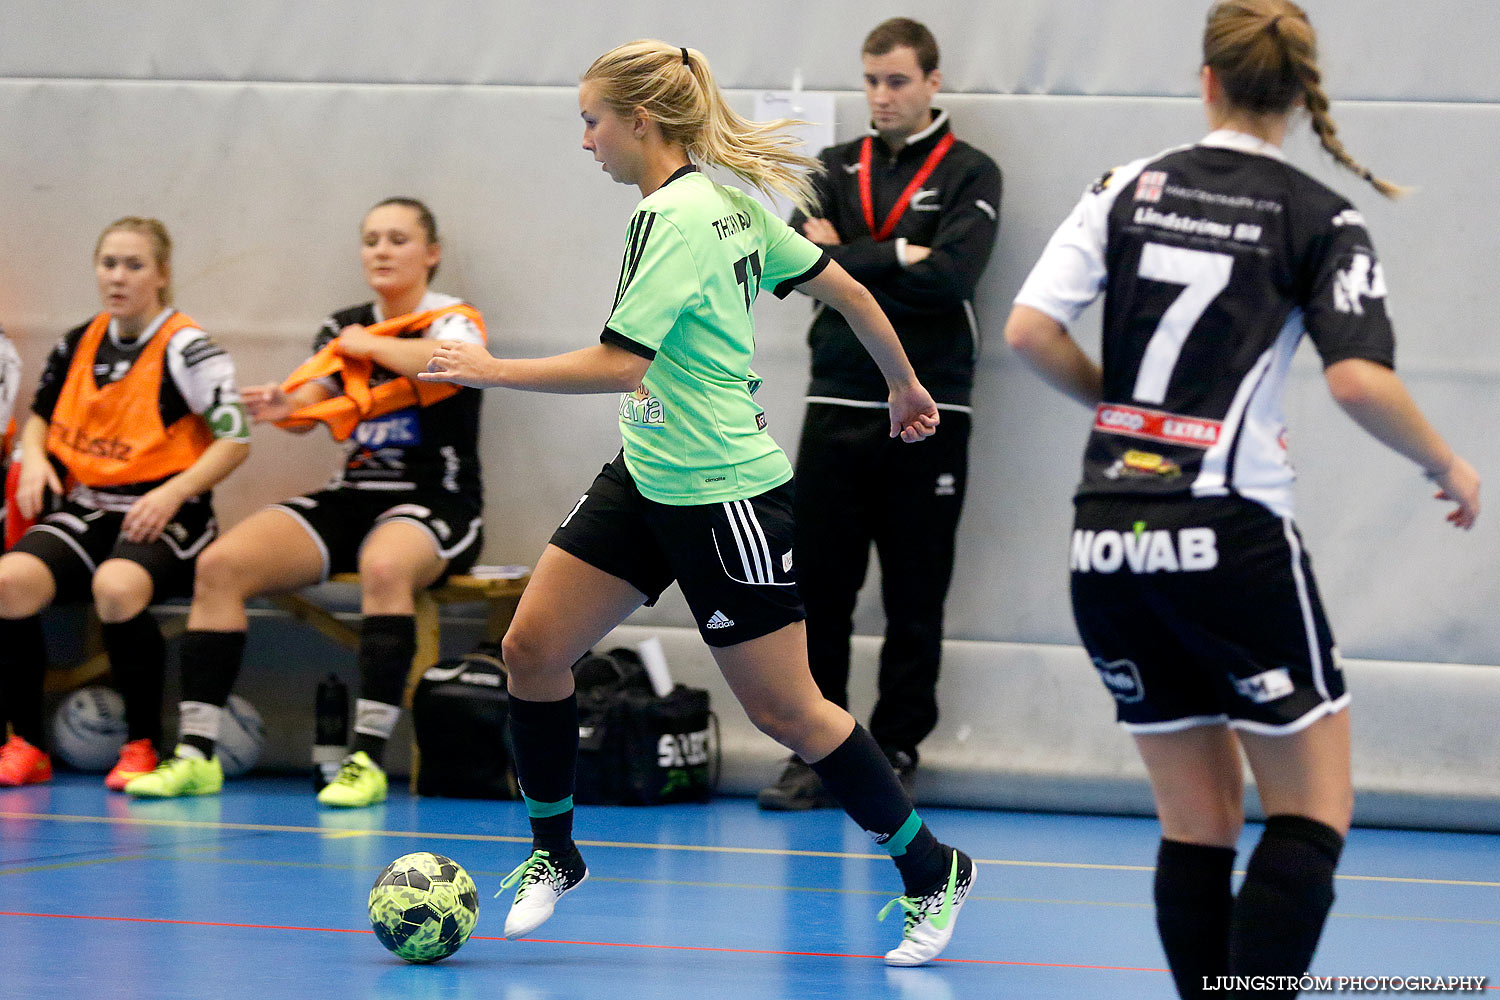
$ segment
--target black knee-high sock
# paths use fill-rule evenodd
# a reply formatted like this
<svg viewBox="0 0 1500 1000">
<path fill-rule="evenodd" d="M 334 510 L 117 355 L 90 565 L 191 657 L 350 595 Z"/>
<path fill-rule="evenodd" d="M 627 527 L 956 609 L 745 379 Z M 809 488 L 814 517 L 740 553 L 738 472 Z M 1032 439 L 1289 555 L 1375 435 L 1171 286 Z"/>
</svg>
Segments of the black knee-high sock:
<svg viewBox="0 0 1500 1000">
<path fill-rule="evenodd" d="M 1263 834 L 1248 863 L 1245 878 L 1235 902 L 1230 933 L 1230 973 L 1239 976 L 1272 975 L 1299 976 L 1307 971 L 1334 898 L 1333 876 L 1345 839 L 1334 829 L 1313 819 L 1292 815 L 1269 816 Z M 1260 994 L 1267 996 L 1295 996 L 1294 992 Z"/>
<path fill-rule="evenodd" d="M 399 715 L 406 680 L 416 648 L 415 620 L 413 615 L 365 615 L 361 625 L 359 656 L 361 686 L 356 705 L 355 728 L 350 747 L 351 752 L 365 751 L 377 764 L 382 762 L 386 745 Z"/>
<path fill-rule="evenodd" d="M 509 720 L 516 771 L 533 832 L 534 848 L 556 855 L 573 851 L 573 803 L 578 747 L 578 711 L 576 694 L 555 702 L 534 702 L 521 699 L 511 694 L 509 705 Z"/>
<path fill-rule="evenodd" d="M 213 755 L 217 734 L 217 713 L 206 727 L 213 732 L 188 732 L 189 707 L 206 706 L 211 713 L 224 707 L 240 670 L 246 641 L 246 631 L 222 631 L 190 630 L 184 634 L 180 646 L 181 668 L 181 694 L 183 706 L 183 730 L 179 741 L 200 750 L 207 758 Z"/>
<path fill-rule="evenodd" d="M 1203 984 L 1229 973 L 1229 937 L 1233 899 L 1231 880 L 1236 851 L 1232 848 L 1188 843 L 1164 838 L 1160 842 L 1154 885 L 1157 927 L 1179 995 L 1186 1000 L 1208 996 Z"/>
<path fill-rule="evenodd" d="M 45 748 L 45 729 L 43 719 L 43 700 L 47 662 L 45 643 L 39 615 L 13 620 L 0 619 L 0 736 L 4 735 L 4 723 L 8 719 L 15 734 L 38 748 Z"/>
<path fill-rule="evenodd" d="M 901 875 L 907 895 L 920 895 L 946 877 L 944 850 L 912 806 L 886 756 L 865 728 L 857 723 L 848 738 L 830 754 L 809 766 L 818 774 L 825 787 L 851 817 L 891 855 Z"/>
<path fill-rule="evenodd" d="M 165 641 L 157 622 L 149 611 L 144 611 L 124 622 L 102 624 L 102 635 L 114 678 L 124 700 L 129 741 L 149 738 L 154 748 L 161 750 L 162 725 L 161 720 L 165 667 Z"/>
</svg>

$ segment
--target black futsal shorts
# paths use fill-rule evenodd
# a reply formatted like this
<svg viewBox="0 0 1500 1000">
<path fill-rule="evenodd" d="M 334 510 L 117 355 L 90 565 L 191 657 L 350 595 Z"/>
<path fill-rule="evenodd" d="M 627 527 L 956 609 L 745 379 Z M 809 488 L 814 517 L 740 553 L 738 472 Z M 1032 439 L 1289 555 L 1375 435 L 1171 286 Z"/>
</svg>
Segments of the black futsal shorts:
<svg viewBox="0 0 1500 1000">
<path fill-rule="evenodd" d="M 1140 733 L 1167 732 L 1218 722 L 1267 735 L 1296 732 L 1349 702 L 1331 631 L 1318 595 L 1308 554 L 1292 521 L 1242 497 L 1155 500 L 1096 496 L 1079 498 L 1070 549 L 1072 603 L 1079 632 L 1102 682 L 1116 700 L 1117 718 L 1127 730 Z"/>
<path fill-rule="evenodd" d="M 726 502 L 683 506 L 658 503 L 641 495 L 620 454 L 605 467 L 551 538 L 551 543 L 600 570 L 630 583 L 653 603 L 674 580 L 678 582 L 703 637 L 710 646 L 725 647 L 767 635 L 806 617 L 796 586 L 792 554 L 792 484 L 788 482 L 751 498 Z"/>
<path fill-rule="evenodd" d="M 29 529 L 11 550 L 31 554 L 44 561 L 55 579 L 57 604 L 91 600 L 92 578 L 99 565 L 110 557 L 124 559 L 142 565 L 153 581 L 152 601 L 191 596 L 196 557 L 218 534 L 218 526 L 208 494 L 187 499 L 154 542 L 129 542 L 119 534 L 130 498 L 120 498 L 119 509 L 92 507 L 68 500 Z M 112 499 L 117 495 L 95 494 Z"/>
<path fill-rule="evenodd" d="M 436 489 L 405 491 L 389 491 L 336 486 L 269 505 L 289 515 L 303 527 L 319 550 L 323 562 L 322 579 L 337 573 L 356 572 L 361 548 L 367 536 L 379 525 L 395 522 L 408 522 L 428 533 L 437 555 L 447 561 L 442 575 L 434 586 L 453 575 L 463 574 L 476 563 L 483 547 L 482 507 L 479 499 Z"/>
</svg>

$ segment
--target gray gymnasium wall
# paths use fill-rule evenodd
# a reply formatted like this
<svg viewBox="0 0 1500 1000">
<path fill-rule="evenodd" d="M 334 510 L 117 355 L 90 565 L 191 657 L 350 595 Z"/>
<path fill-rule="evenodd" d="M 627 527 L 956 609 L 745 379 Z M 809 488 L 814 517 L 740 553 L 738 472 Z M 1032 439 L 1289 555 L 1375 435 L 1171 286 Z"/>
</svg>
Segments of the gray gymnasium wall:
<svg viewBox="0 0 1500 1000">
<path fill-rule="evenodd" d="M 1047 236 L 1086 185 L 1108 166 L 1200 135 L 1195 53 L 1205 3 L 1018 0 L 994 4 L 803 3 L 779 0 L 750 5 L 439 2 L 163 2 L 133 5 L 11 0 L 0 7 L 0 320 L 21 349 L 30 384 L 52 340 L 90 314 L 96 301 L 87 257 L 100 226 L 124 212 L 160 215 L 177 238 L 177 302 L 233 352 L 245 383 L 276 380 L 300 359 L 321 316 L 365 296 L 357 265 L 356 226 L 365 207 L 392 192 L 427 198 L 444 229 L 445 259 L 436 285 L 484 309 L 495 351 L 534 356 L 592 343 L 606 316 L 633 190 L 610 184 L 579 145 L 575 79 L 594 56 L 616 43 L 648 34 L 703 49 L 743 111 L 759 88 L 785 88 L 799 70 L 808 89 L 838 91 L 838 136 L 854 136 L 863 122 L 856 50 L 863 32 L 884 16 L 911 12 L 929 22 L 943 42 L 948 106 L 960 135 L 993 153 L 1006 174 L 1001 241 L 977 299 L 983 329 L 972 475 L 948 634 L 966 643 L 944 686 L 986 704 L 1017 645 L 1073 644 L 1064 566 L 1070 495 L 1088 415 L 1042 388 L 1007 351 L 1000 333 L 1010 300 Z M 1398 328 L 1400 369 L 1434 420 L 1483 472 L 1500 466 L 1495 401 L 1500 384 L 1492 262 L 1500 258 L 1500 212 L 1487 194 L 1500 134 L 1500 86 L 1488 49 L 1500 30 L 1497 4 L 1312 1 L 1307 6 L 1323 34 L 1325 74 L 1348 147 L 1377 170 L 1421 190 L 1394 206 L 1329 164 L 1302 133 L 1288 145 L 1293 160 L 1351 196 L 1365 212 L 1385 261 Z M 1329 402 L 1311 353 L 1303 353 L 1288 391 L 1294 455 L 1302 472 L 1298 510 L 1345 653 L 1384 660 L 1500 663 L 1494 515 L 1467 536 L 1447 529 L 1417 472 L 1361 435 Z M 532 562 L 557 520 L 617 445 L 612 400 L 492 393 L 485 402 L 488 562 Z M 258 429 L 249 463 L 221 490 L 220 511 L 231 523 L 265 502 L 320 483 L 336 458 L 327 442 Z M 773 434 L 794 448 L 805 380 L 807 303 L 765 301 L 758 311 L 760 361 Z M 633 622 L 668 629 L 692 624 L 675 596 Z M 877 602 L 861 604 L 860 631 L 880 630 Z M 1097 343 L 1096 315 L 1076 331 L 1085 344 Z"/>
</svg>

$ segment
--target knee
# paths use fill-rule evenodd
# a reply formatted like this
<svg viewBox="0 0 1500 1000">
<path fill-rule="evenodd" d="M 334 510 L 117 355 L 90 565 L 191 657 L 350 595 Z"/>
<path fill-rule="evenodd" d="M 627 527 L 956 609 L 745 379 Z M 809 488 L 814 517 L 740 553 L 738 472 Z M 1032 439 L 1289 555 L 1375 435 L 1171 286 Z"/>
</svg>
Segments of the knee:
<svg viewBox="0 0 1500 1000">
<path fill-rule="evenodd" d="M 226 595 L 248 596 L 244 593 L 245 568 L 238 554 L 234 549 L 217 541 L 209 545 L 197 558 L 194 573 L 194 598 L 205 595 L 221 596 Z"/>
<path fill-rule="evenodd" d="M 7 567 L 0 565 L 0 618 L 11 620 L 26 618 L 38 613 L 48 602 L 48 597 L 35 583 L 24 575 L 13 572 Z"/>
<path fill-rule="evenodd" d="M 116 623 L 126 621 L 137 616 L 148 607 L 153 591 L 150 577 L 137 564 L 116 565 L 114 560 L 103 564 L 93 576 L 91 587 L 96 610 L 101 620 L 106 623 Z"/>
<path fill-rule="evenodd" d="M 539 678 L 552 673 L 570 672 L 573 664 L 566 651 L 559 643 L 549 642 L 545 632 L 512 625 L 502 640 L 502 657 L 507 670 L 511 675 L 525 679 Z"/>
<path fill-rule="evenodd" d="M 1164 835 L 1174 840 L 1198 844 L 1232 846 L 1237 842 L 1244 825 L 1244 811 L 1241 798 L 1226 791 L 1223 797 L 1212 803 L 1202 803 L 1190 810 L 1175 810 L 1174 815 L 1161 815 Z"/>
<path fill-rule="evenodd" d="M 817 741 L 819 716 L 813 705 L 796 704 L 773 698 L 766 698 L 746 702 L 743 706 L 751 722 L 760 731 L 782 745 L 799 753 L 810 744 Z"/>
<path fill-rule="evenodd" d="M 360 556 L 358 567 L 362 589 L 368 595 L 382 598 L 389 597 L 409 597 L 416 589 L 414 575 L 408 561 L 368 547 Z"/>
</svg>

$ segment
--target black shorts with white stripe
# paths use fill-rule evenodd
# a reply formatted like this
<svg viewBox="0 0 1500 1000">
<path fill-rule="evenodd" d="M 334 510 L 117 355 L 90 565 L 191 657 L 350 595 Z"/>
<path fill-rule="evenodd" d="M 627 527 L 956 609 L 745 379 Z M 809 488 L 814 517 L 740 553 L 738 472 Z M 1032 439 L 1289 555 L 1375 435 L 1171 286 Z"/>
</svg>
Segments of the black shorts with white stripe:
<svg viewBox="0 0 1500 1000">
<path fill-rule="evenodd" d="M 1096 495 L 1079 498 L 1070 550 L 1072 601 L 1079 632 L 1105 687 L 1115 697 L 1118 721 L 1132 733 L 1168 732 L 1217 723 L 1265 734 L 1294 733 L 1349 703 L 1334 643 L 1318 594 L 1309 559 L 1295 525 L 1257 503 L 1238 497 L 1156 500 Z"/>
<path fill-rule="evenodd" d="M 64 501 L 58 510 L 45 516 L 25 533 L 11 551 L 26 552 L 42 560 L 52 573 L 57 589 L 57 604 L 92 600 L 91 580 L 100 563 L 116 557 L 137 563 L 147 571 L 153 582 L 153 600 L 191 596 L 196 556 L 218 535 L 218 526 L 208 494 L 187 500 L 154 542 L 134 543 L 120 537 L 121 526 L 129 506 L 137 497 L 93 492 L 90 497 L 110 505 L 106 507 L 86 506 L 73 500 Z"/>
<path fill-rule="evenodd" d="M 620 454 L 604 468 L 552 537 L 550 543 L 641 590 L 651 605 L 674 580 L 678 582 L 706 643 L 723 648 L 766 635 L 806 617 L 796 586 L 792 552 L 792 486 L 790 482 L 753 497 L 729 502 L 684 506 L 664 504 L 642 497 Z"/>
<path fill-rule="evenodd" d="M 339 485 L 269 505 L 297 520 L 321 552 L 324 580 L 336 573 L 357 572 L 360 551 L 368 535 L 381 524 L 406 521 L 427 533 L 437 554 L 448 562 L 434 587 L 452 575 L 464 573 L 475 564 L 483 548 L 482 499 L 435 489 L 402 490 L 364 489 L 349 485 Z"/>
</svg>

